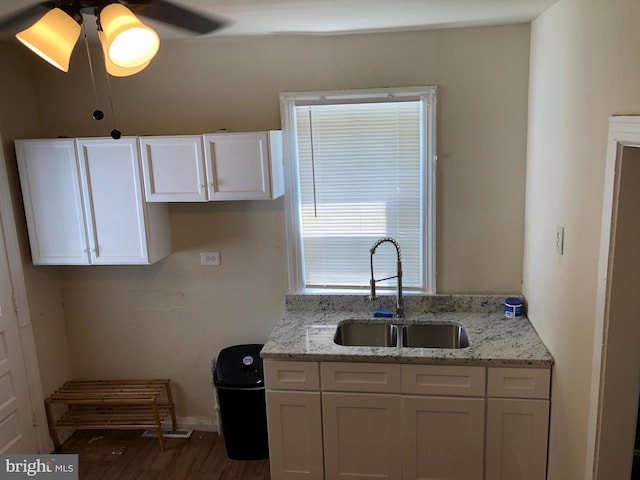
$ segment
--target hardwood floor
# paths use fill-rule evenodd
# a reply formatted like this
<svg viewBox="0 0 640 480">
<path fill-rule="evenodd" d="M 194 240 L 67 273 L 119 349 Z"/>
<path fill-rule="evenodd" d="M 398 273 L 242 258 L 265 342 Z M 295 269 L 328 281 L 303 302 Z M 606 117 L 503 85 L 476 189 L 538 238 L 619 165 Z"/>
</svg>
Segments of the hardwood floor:
<svg viewBox="0 0 640 480">
<path fill-rule="evenodd" d="M 75 431 L 75 433 L 62 445 L 61 453 L 75 453 L 79 455 L 79 480 L 149 480 L 153 479 L 172 480 L 228 480 L 232 479 L 255 480 L 270 480 L 269 460 L 238 461 L 229 459 L 226 454 L 224 439 L 214 432 L 204 432 L 194 431 L 189 439 L 165 438 L 165 450 L 160 452 L 157 438 L 141 438 L 142 431 L 94 430 Z"/>
</svg>

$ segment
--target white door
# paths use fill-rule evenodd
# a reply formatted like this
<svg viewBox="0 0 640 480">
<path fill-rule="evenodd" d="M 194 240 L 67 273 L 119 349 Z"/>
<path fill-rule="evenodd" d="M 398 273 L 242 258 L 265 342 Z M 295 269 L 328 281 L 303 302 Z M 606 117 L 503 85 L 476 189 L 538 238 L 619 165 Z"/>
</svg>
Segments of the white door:
<svg viewBox="0 0 640 480">
<path fill-rule="evenodd" d="M 489 398 L 487 402 L 486 443 L 486 480 L 544 480 L 546 476 L 548 427 L 549 421 L 549 400 Z"/>
<path fill-rule="evenodd" d="M 400 395 L 370 394 L 322 393 L 322 406 L 325 464 L 325 478 L 333 480 L 398 480 L 402 479 L 401 450 L 402 437 L 401 428 L 401 402 Z"/>
<path fill-rule="evenodd" d="M 89 241 L 92 264 L 148 264 L 148 254 L 146 240 L 146 230 L 140 168 L 136 139 L 130 137 L 116 140 L 110 138 L 84 139 L 77 139 L 78 156 L 81 163 L 81 172 L 86 214 L 90 232 Z"/>
<path fill-rule="evenodd" d="M 321 400 L 319 392 L 279 391 L 267 390 L 266 397 L 269 438 L 269 443 L 271 478 L 275 480 L 324 480 L 323 457 Z"/>
<path fill-rule="evenodd" d="M 269 199 L 271 195 L 270 181 L 269 152 L 267 138 L 267 132 L 237 133 L 209 134 L 204 136 L 204 150 L 209 188 L 208 196 L 210 200 L 236 200 Z"/>
<path fill-rule="evenodd" d="M 203 151 L 203 141 L 201 135 L 184 136 L 143 137 L 139 139 L 141 157 L 143 168 L 146 201 L 151 202 L 202 202 L 207 201 L 207 180 L 205 174 Z"/>
<path fill-rule="evenodd" d="M 402 398 L 403 414 L 403 479 L 408 480 L 446 479 L 451 480 L 483 480 L 485 403 L 484 398 L 434 397 L 407 396 Z"/>
<path fill-rule="evenodd" d="M 89 264 L 87 237 L 80 184 L 79 168 L 73 139 L 51 139 L 49 140 L 16 140 L 15 145 L 32 256 L 33 264 Z"/>
<path fill-rule="evenodd" d="M 19 453 L 38 453 L 38 442 L 36 430 L 33 424 L 31 404 L 17 318 L 12 305 L 12 290 L 3 235 L 0 235 L 0 450 L 0 454 Z"/>
</svg>

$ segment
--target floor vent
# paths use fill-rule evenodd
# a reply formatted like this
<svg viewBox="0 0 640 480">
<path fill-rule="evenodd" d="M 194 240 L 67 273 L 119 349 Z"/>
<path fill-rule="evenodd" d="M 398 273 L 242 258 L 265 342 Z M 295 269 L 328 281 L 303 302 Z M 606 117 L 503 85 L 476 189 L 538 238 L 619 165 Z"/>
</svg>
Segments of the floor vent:
<svg viewBox="0 0 640 480">
<path fill-rule="evenodd" d="M 163 438 L 189 438 L 194 430 L 172 430 L 174 431 L 167 430 L 163 430 Z M 156 438 L 158 437 L 158 433 L 156 429 L 148 429 L 143 432 L 142 437 L 147 437 Z"/>
</svg>

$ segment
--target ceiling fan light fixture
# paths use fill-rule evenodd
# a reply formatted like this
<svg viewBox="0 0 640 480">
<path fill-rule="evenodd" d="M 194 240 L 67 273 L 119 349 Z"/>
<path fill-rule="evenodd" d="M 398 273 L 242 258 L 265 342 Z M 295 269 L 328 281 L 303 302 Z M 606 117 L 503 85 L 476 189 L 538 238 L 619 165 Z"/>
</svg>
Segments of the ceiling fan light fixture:
<svg viewBox="0 0 640 480">
<path fill-rule="evenodd" d="M 140 72 L 146 68 L 152 60 L 150 60 L 136 67 L 126 68 L 115 65 L 109 58 L 107 53 L 106 42 L 104 38 L 104 32 L 100 31 L 98 33 L 99 39 L 103 49 L 103 55 L 105 63 L 105 67 L 108 74 L 115 77 L 125 77 L 133 75 Z"/>
<path fill-rule="evenodd" d="M 16 34 L 16 38 L 35 53 L 52 65 L 64 72 L 68 72 L 71 54 L 80 35 L 81 27 L 77 21 L 59 8 L 53 8 L 44 15 L 30 27 Z"/>
<path fill-rule="evenodd" d="M 102 9 L 99 16 L 100 23 L 104 36 L 104 45 L 106 56 L 111 63 L 117 67 L 128 69 L 147 65 L 158 52 L 160 41 L 158 34 L 151 28 L 145 25 L 124 5 L 117 3 L 112 3 Z"/>
</svg>

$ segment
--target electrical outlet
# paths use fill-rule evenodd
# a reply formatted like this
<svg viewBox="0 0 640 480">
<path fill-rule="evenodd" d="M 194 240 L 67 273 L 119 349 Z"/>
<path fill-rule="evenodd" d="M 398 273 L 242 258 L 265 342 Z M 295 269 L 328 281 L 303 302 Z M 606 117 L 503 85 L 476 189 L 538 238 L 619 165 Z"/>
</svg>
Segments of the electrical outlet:
<svg viewBox="0 0 640 480">
<path fill-rule="evenodd" d="M 564 245 L 564 227 L 560 225 L 558 225 L 556 229 L 556 252 L 561 255 L 563 255 Z"/>
<path fill-rule="evenodd" d="M 200 252 L 200 261 L 201 265 L 214 266 L 220 266 L 220 252 Z"/>
</svg>

